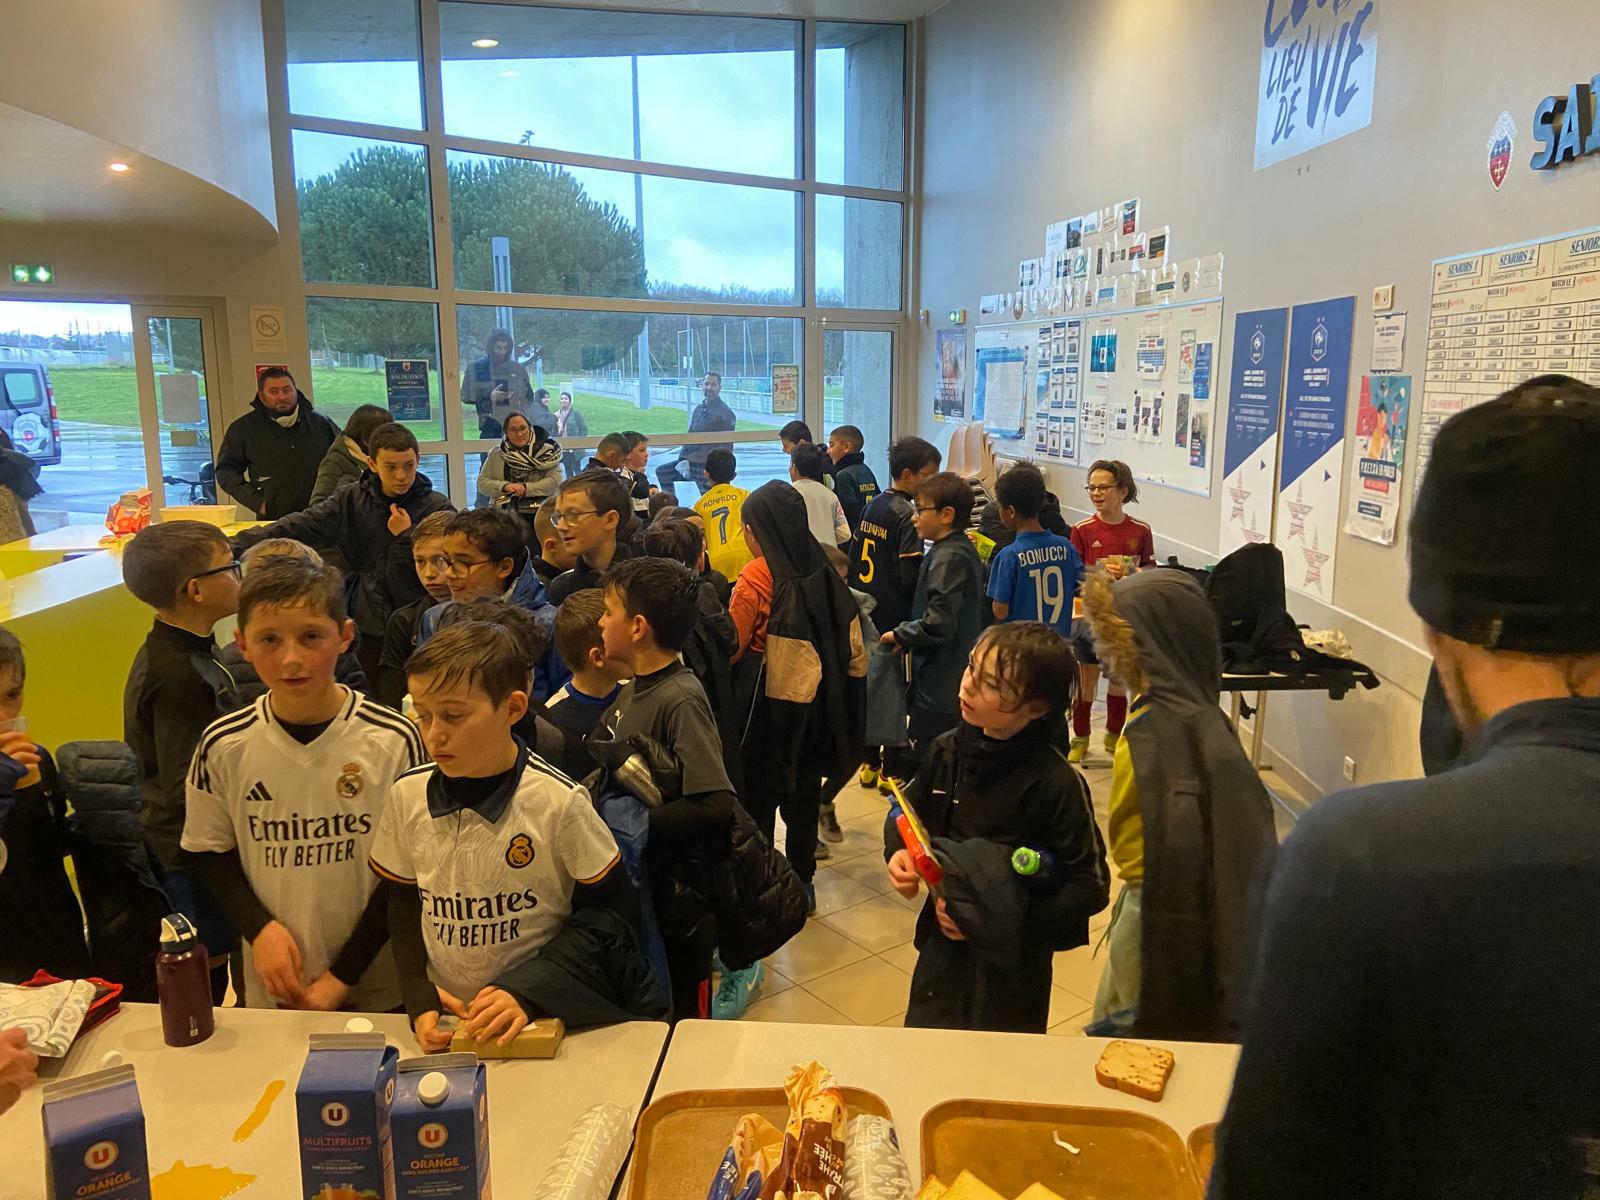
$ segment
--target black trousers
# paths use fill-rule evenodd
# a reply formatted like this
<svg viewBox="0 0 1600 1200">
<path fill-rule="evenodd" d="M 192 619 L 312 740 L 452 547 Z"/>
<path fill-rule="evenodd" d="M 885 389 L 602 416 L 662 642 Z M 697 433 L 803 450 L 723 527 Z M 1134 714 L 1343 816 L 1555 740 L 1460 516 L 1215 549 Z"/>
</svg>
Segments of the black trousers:
<svg viewBox="0 0 1600 1200">
<path fill-rule="evenodd" d="M 1053 958 L 1048 946 L 1032 947 L 1011 961 L 999 962 L 978 956 L 967 942 L 950 940 L 935 928 L 924 941 L 914 970 L 905 1026 L 914 1027 L 1037 1033 L 1047 1033 Z"/>
<path fill-rule="evenodd" d="M 769 716 L 765 697 L 757 696 L 752 721 L 743 743 L 744 791 L 740 797 L 753 820 L 770 841 L 775 841 L 776 817 L 781 814 L 785 824 L 784 854 L 802 882 L 811 883 L 816 873 L 816 851 L 823 778 L 821 765 L 807 760 L 798 731 Z"/>
</svg>

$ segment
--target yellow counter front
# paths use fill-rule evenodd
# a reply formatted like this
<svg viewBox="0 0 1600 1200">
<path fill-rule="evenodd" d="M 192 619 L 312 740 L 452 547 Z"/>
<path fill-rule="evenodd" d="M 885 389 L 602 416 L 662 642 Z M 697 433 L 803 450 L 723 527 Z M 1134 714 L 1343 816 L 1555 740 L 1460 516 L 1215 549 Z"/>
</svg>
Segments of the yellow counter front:
<svg viewBox="0 0 1600 1200">
<path fill-rule="evenodd" d="M 122 695 L 131 664 L 155 617 L 152 611 L 127 592 L 121 578 L 121 544 L 101 549 L 97 543 L 105 530 L 88 526 L 71 526 L 0 546 L 0 563 L 11 589 L 10 603 L 0 603 L 0 621 L 23 645 L 29 668 L 24 712 L 32 735 L 48 749 L 73 740 L 119 740 L 123 737 Z M 55 561 L 24 572 L 12 566 L 53 555 Z M 230 534 L 249 525 L 237 525 L 224 530 Z"/>
</svg>

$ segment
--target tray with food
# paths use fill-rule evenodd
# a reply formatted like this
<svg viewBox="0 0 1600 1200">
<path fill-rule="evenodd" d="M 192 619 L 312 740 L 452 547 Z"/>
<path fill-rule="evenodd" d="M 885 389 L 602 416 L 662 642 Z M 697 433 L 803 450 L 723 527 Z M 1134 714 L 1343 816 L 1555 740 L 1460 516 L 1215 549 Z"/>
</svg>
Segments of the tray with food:
<svg viewBox="0 0 1600 1200">
<path fill-rule="evenodd" d="M 652 1102 L 641 1115 L 636 1134 L 627 1200 L 742 1200 L 781 1192 L 792 1200 L 819 1200 L 847 1195 L 862 1200 L 900 1200 L 910 1196 L 911 1186 L 886 1103 L 873 1092 L 838 1085 L 825 1068 L 814 1062 L 790 1068 L 784 1087 L 674 1092 Z"/>
</svg>

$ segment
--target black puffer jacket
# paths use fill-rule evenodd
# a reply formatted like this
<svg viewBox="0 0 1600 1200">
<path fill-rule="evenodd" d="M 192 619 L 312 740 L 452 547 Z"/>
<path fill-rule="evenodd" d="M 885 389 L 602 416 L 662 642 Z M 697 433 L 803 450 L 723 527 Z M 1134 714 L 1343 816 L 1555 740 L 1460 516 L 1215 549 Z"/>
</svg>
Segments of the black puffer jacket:
<svg viewBox="0 0 1600 1200">
<path fill-rule="evenodd" d="M 125 984 L 124 1001 L 153 1003 L 156 999 L 154 968 L 161 919 L 169 913 L 169 903 L 158 879 L 158 869 L 147 847 L 139 817 L 140 767 L 131 749 L 120 741 L 84 741 L 62 744 L 57 753 L 62 791 L 73 808 L 70 839 L 89 937 L 91 971 L 98 977 Z"/>
<path fill-rule="evenodd" d="M 340 435 L 340 430 L 329 418 L 315 411 L 311 402 L 303 393 L 298 393 L 299 421 L 285 430 L 258 398 L 252 401 L 251 410 L 229 425 L 215 461 L 216 481 L 220 488 L 255 514 L 272 521 L 305 508 L 310 500 L 324 456 Z"/>
<path fill-rule="evenodd" d="M 311 508 L 266 525 L 241 532 L 232 540 L 239 553 L 264 539 L 281 537 L 296 539 L 324 553 L 339 553 L 352 569 L 346 580 L 351 615 L 362 637 L 381 645 L 390 612 L 425 596 L 411 557 L 411 531 L 395 536 L 388 531 L 391 504 L 400 506 L 409 516 L 413 527 L 432 512 L 453 508 L 445 495 L 434 491 L 428 476 L 418 473 L 410 489 L 401 497 L 387 497 L 377 476 L 369 471 L 356 483 L 343 488 Z"/>
</svg>

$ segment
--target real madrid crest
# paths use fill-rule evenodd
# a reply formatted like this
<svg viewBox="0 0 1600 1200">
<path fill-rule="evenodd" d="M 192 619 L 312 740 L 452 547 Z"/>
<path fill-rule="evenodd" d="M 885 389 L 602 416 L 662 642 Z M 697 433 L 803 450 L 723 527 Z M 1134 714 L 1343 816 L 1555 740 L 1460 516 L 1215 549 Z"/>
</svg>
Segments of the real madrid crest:
<svg viewBox="0 0 1600 1200">
<path fill-rule="evenodd" d="M 360 795 L 364 787 L 364 781 L 361 776 L 361 764 L 353 762 L 346 764 L 336 782 L 336 789 L 339 795 L 346 799 L 353 799 Z"/>
<path fill-rule="evenodd" d="M 514 868 L 522 868 L 532 863 L 534 856 L 534 849 L 529 835 L 519 833 L 513 836 L 506 851 L 505 860 L 508 865 Z"/>
</svg>

